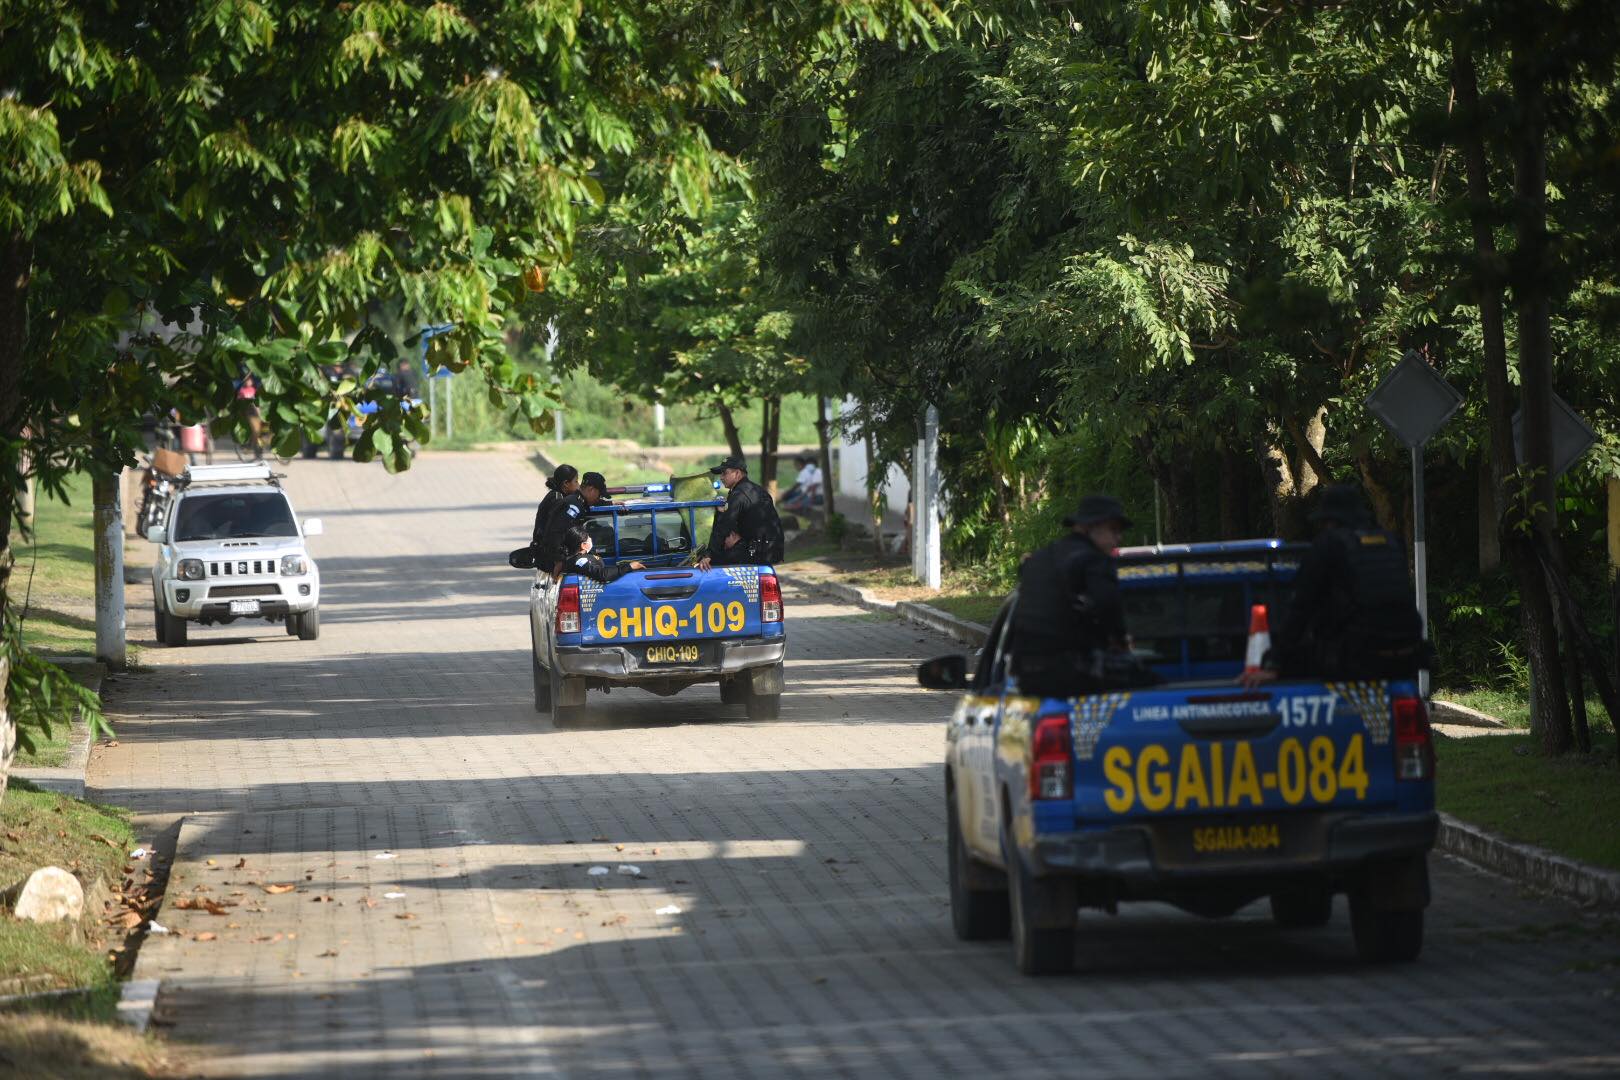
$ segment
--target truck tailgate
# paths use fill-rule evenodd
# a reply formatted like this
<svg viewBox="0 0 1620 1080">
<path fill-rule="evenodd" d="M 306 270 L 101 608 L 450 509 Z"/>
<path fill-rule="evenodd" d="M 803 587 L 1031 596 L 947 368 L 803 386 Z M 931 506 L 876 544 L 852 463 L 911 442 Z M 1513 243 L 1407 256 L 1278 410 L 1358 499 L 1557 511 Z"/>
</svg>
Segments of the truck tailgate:
<svg viewBox="0 0 1620 1080">
<path fill-rule="evenodd" d="M 764 624 L 761 617 L 760 576 L 772 573 L 769 567 L 717 567 L 706 572 L 693 569 L 651 570 L 631 573 L 607 585 L 569 577 L 566 581 L 580 585 L 581 624 L 580 645 L 617 645 L 667 641 L 701 641 L 722 638 L 754 637 L 781 632 L 781 623 Z"/>
</svg>

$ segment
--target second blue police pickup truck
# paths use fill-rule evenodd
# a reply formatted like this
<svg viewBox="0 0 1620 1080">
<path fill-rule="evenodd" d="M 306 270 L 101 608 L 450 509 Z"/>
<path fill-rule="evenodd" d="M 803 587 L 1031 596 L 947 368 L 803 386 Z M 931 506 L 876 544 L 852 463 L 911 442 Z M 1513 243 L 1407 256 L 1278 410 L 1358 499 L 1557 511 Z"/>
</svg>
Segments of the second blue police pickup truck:
<svg viewBox="0 0 1620 1080">
<path fill-rule="evenodd" d="M 1251 692 L 1238 685 L 1252 607 L 1283 611 L 1302 550 L 1272 540 L 1121 551 L 1118 569 L 1129 631 L 1162 684 L 1061 699 L 1021 695 L 1009 671 L 1009 627 L 1017 593 L 1001 608 L 974 671 L 961 656 L 939 657 L 918 669 L 925 688 L 966 690 L 948 724 L 945 779 L 951 905 L 955 932 L 965 940 L 1012 936 L 1017 967 L 1028 974 L 1068 971 L 1074 965 L 1079 907 L 1115 910 L 1121 901 L 1159 900 L 1203 916 L 1222 917 L 1265 897 L 1276 922 L 1288 928 L 1326 925 L 1336 894 L 1347 893 L 1354 944 L 1364 961 L 1408 961 L 1420 954 L 1428 895 L 1427 855 L 1436 837 L 1433 748 L 1426 709 L 1414 682 L 1285 680 Z"/>
<path fill-rule="evenodd" d="M 721 703 L 745 706 L 750 720 L 775 719 L 779 712 L 786 644 L 782 592 L 773 566 L 718 566 L 704 572 L 690 565 L 694 547 L 720 499 L 674 500 L 668 483 L 629 488 L 635 499 L 593 506 L 586 522 L 596 553 L 609 565 L 638 561 L 648 567 L 604 584 L 570 573 L 554 581 L 550 573 L 538 569 L 529 595 L 535 707 L 562 726 L 580 720 L 589 688 L 636 687 L 667 696 L 699 683 L 719 683 Z"/>
</svg>

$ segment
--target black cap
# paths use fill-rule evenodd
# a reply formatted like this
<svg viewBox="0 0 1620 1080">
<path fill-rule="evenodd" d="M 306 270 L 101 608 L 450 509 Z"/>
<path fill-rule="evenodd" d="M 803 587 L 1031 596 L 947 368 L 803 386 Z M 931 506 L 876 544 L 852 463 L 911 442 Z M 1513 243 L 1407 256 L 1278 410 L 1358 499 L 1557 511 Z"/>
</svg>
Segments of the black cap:
<svg viewBox="0 0 1620 1080">
<path fill-rule="evenodd" d="M 596 488 L 600 492 L 606 492 L 607 488 L 607 483 L 604 476 L 600 472 L 590 471 L 583 474 L 580 481 L 583 488 L 587 486 Z"/>
<path fill-rule="evenodd" d="M 1112 496 L 1097 494 L 1084 496 L 1075 512 L 1063 519 L 1063 524 L 1071 526 L 1087 526 L 1113 520 L 1120 521 L 1122 528 L 1129 528 L 1133 523 L 1126 514 L 1122 503 Z"/>
<path fill-rule="evenodd" d="M 1370 513 L 1358 487 L 1346 484 L 1329 485 L 1323 490 L 1318 506 L 1309 516 L 1310 523 L 1318 525 L 1330 520 L 1349 527 L 1361 526 L 1370 520 Z"/>
<path fill-rule="evenodd" d="M 742 459 L 732 456 L 728 456 L 720 464 L 713 467 L 708 472 L 713 475 L 718 475 L 729 469 L 736 469 L 746 473 L 747 469 L 746 463 Z"/>
</svg>

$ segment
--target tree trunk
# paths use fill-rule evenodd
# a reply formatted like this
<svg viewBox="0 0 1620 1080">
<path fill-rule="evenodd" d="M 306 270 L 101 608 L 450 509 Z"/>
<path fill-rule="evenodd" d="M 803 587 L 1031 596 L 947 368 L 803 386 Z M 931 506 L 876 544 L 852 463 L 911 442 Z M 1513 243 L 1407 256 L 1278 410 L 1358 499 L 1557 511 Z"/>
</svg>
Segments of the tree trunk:
<svg viewBox="0 0 1620 1080">
<path fill-rule="evenodd" d="M 773 501 L 778 493 L 777 473 L 780 424 L 780 397 L 764 398 L 762 413 L 760 472 L 759 483 L 765 487 Z"/>
<path fill-rule="evenodd" d="M 20 233 L 8 234 L 0 248 L 0 446 L 10 447 L 24 424 L 20 389 L 27 324 L 26 309 L 33 249 Z M 12 527 L 12 511 L 21 462 L 6 452 L 0 452 L 0 632 L 4 632 L 9 600 L 8 591 L 13 559 L 9 538 Z M 0 800 L 4 795 L 15 748 L 16 730 L 8 708 L 9 664 L 0 654 Z"/>
<path fill-rule="evenodd" d="M 1296 418 L 1289 418 L 1288 427 L 1298 448 L 1302 465 L 1297 474 L 1296 493 L 1299 498 L 1308 497 L 1318 484 L 1331 483 L 1331 478 L 1322 456 L 1326 434 L 1325 421 L 1327 410 L 1326 406 L 1321 406 L 1312 415 L 1308 422 L 1302 426 Z"/>
<path fill-rule="evenodd" d="M 1292 467 L 1286 454 L 1281 447 L 1270 443 L 1261 443 L 1257 449 L 1272 513 L 1273 535 L 1285 539 L 1297 539 L 1299 535 L 1294 507 L 1295 483 Z"/>
<path fill-rule="evenodd" d="M 1387 488 L 1377 477 L 1370 451 L 1362 450 L 1356 456 L 1357 468 L 1376 520 L 1381 529 L 1394 533 L 1402 533 L 1402 525 L 1397 512 L 1394 501 Z"/>
<path fill-rule="evenodd" d="M 7 703 L 7 691 L 9 676 L 9 658 L 0 653 L 0 801 L 3 801 L 14 757 L 16 740 L 16 731 L 8 712 Z M 4 557 L 4 553 L 0 553 L 0 557 Z"/>
<path fill-rule="evenodd" d="M 827 407 L 827 399 L 818 395 L 817 402 L 817 420 L 816 425 L 818 438 L 819 466 L 822 474 L 823 520 L 823 529 L 829 529 L 835 511 L 835 487 L 833 483 L 830 444 L 830 423 Z"/>
<path fill-rule="evenodd" d="M 730 455 L 741 460 L 745 457 L 738 428 L 731 410 L 723 400 L 716 400 L 717 409 L 727 441 Z"/>
<path fill-rule="evenodd" d="M 1480 114 L 1477 77 L 1469 43 L 1461 36 L 1453 41 L 1454 63 L 1453 80 L 1459 106 L 1456 133 L 1465 164 L 1475 256 L 1474 287 L 1479 308 L 1494 473 L 1520 485 L 1512 431 L 1511 386 L 1508 375 L 1503 302 L 1503 270 L 1491 226 L 1488 164 L 1482 133 L 1487 119 Z M 1569 746 L 1570 722 L 1562 668 L 1558 662 L 1557 638 L 1549 587 L 1530 536 L 1519 528 L 1524 508 L 1516 490 L 1507 490 L 1499 496 L 1506 513 L 1502 521 L 1504 548 L 1519 588 L 1524 631 L 1531 673 L 1539 691 L 1532 699 L 1531 726 L 1549 752 L 1560 753 Z"/>
<path fill-rule="evenodd" d="M 1477 471 L 1477 503 L 1478 549 L 1479 569 L 1482 575 L 1499 569 L 1501 561 L 1501 548 L 1498 530 L 1501 515 L 1498 500 L 1499 481 L 1495 473 L 1488 455 L 1481 458 Z"/>
<path fill-rule="evenodd" d="M 872 517 L 875 554 L 880 560 L 886 554 L 883 537 L 884 500 L 883 493 L 883 478 L 877 475 L 877 464 L 875 458 L 875 441 L 868 431 L 864 436 L 864 442 L 866 465 L 866 482 L 870 512 Z"/>
</svg>

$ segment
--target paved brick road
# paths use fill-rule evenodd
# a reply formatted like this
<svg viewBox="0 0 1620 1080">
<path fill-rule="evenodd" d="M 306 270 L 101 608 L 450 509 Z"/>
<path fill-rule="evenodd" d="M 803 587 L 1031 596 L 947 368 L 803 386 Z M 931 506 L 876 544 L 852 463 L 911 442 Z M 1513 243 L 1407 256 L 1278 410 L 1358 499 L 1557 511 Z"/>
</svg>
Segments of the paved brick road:
<svg viewBox="0 0 1620 1080">
<path fill-rule="evenodd" d="M 603 698 L 597 727 L 558 732 L 531 710 L 523 579 L 501 557 L 526 537 L 539 478 L 519 457 L 430 455 L 402 478 L 351 463 L 295 462 L 288 485 L 304 514 L 324 517 L 329 535 L 316 541 L 327 596 L 320 642 L 219 628 L 194 632 L 189 649 L 149 649 L 152 672 L 122 680 L 111 696 L 121 744 L 98 751 L 90 774 L 95 796 L 149 813 L 186 814 L 164 922 L 181 933 L 147 941 L 136 975 L 164 979 L 158 1014 L 173 1037 L 200 1042 L 213 1073 L 251 1076 L 628 1077 L 1365 1075 L 1620 1071 L 1620 1039 L 1614 1032 L 1620 929 L 1441 859 L 1428 950 L 1417 967 L 1372 971 L 1353 964 L 1343 911 L 1327 931 L 1277 932 L 1260 906 L 1214 923 L 1155 906 L 1086 917 L 1081 974 L 1038 983 L 1014 975 L 1005 946 L 957 944 L 947 924 L 939 767 L 945 698 L 910 689 L 908 662 L 948 646 L 912 627 L 790 591 L 790 690 L 780 722 L 751 725 L 707 687 L 668 700 L 628 691 Z M 237 901 L 224 917 L 174 906 L 181 896 Z"/>
</svg>

